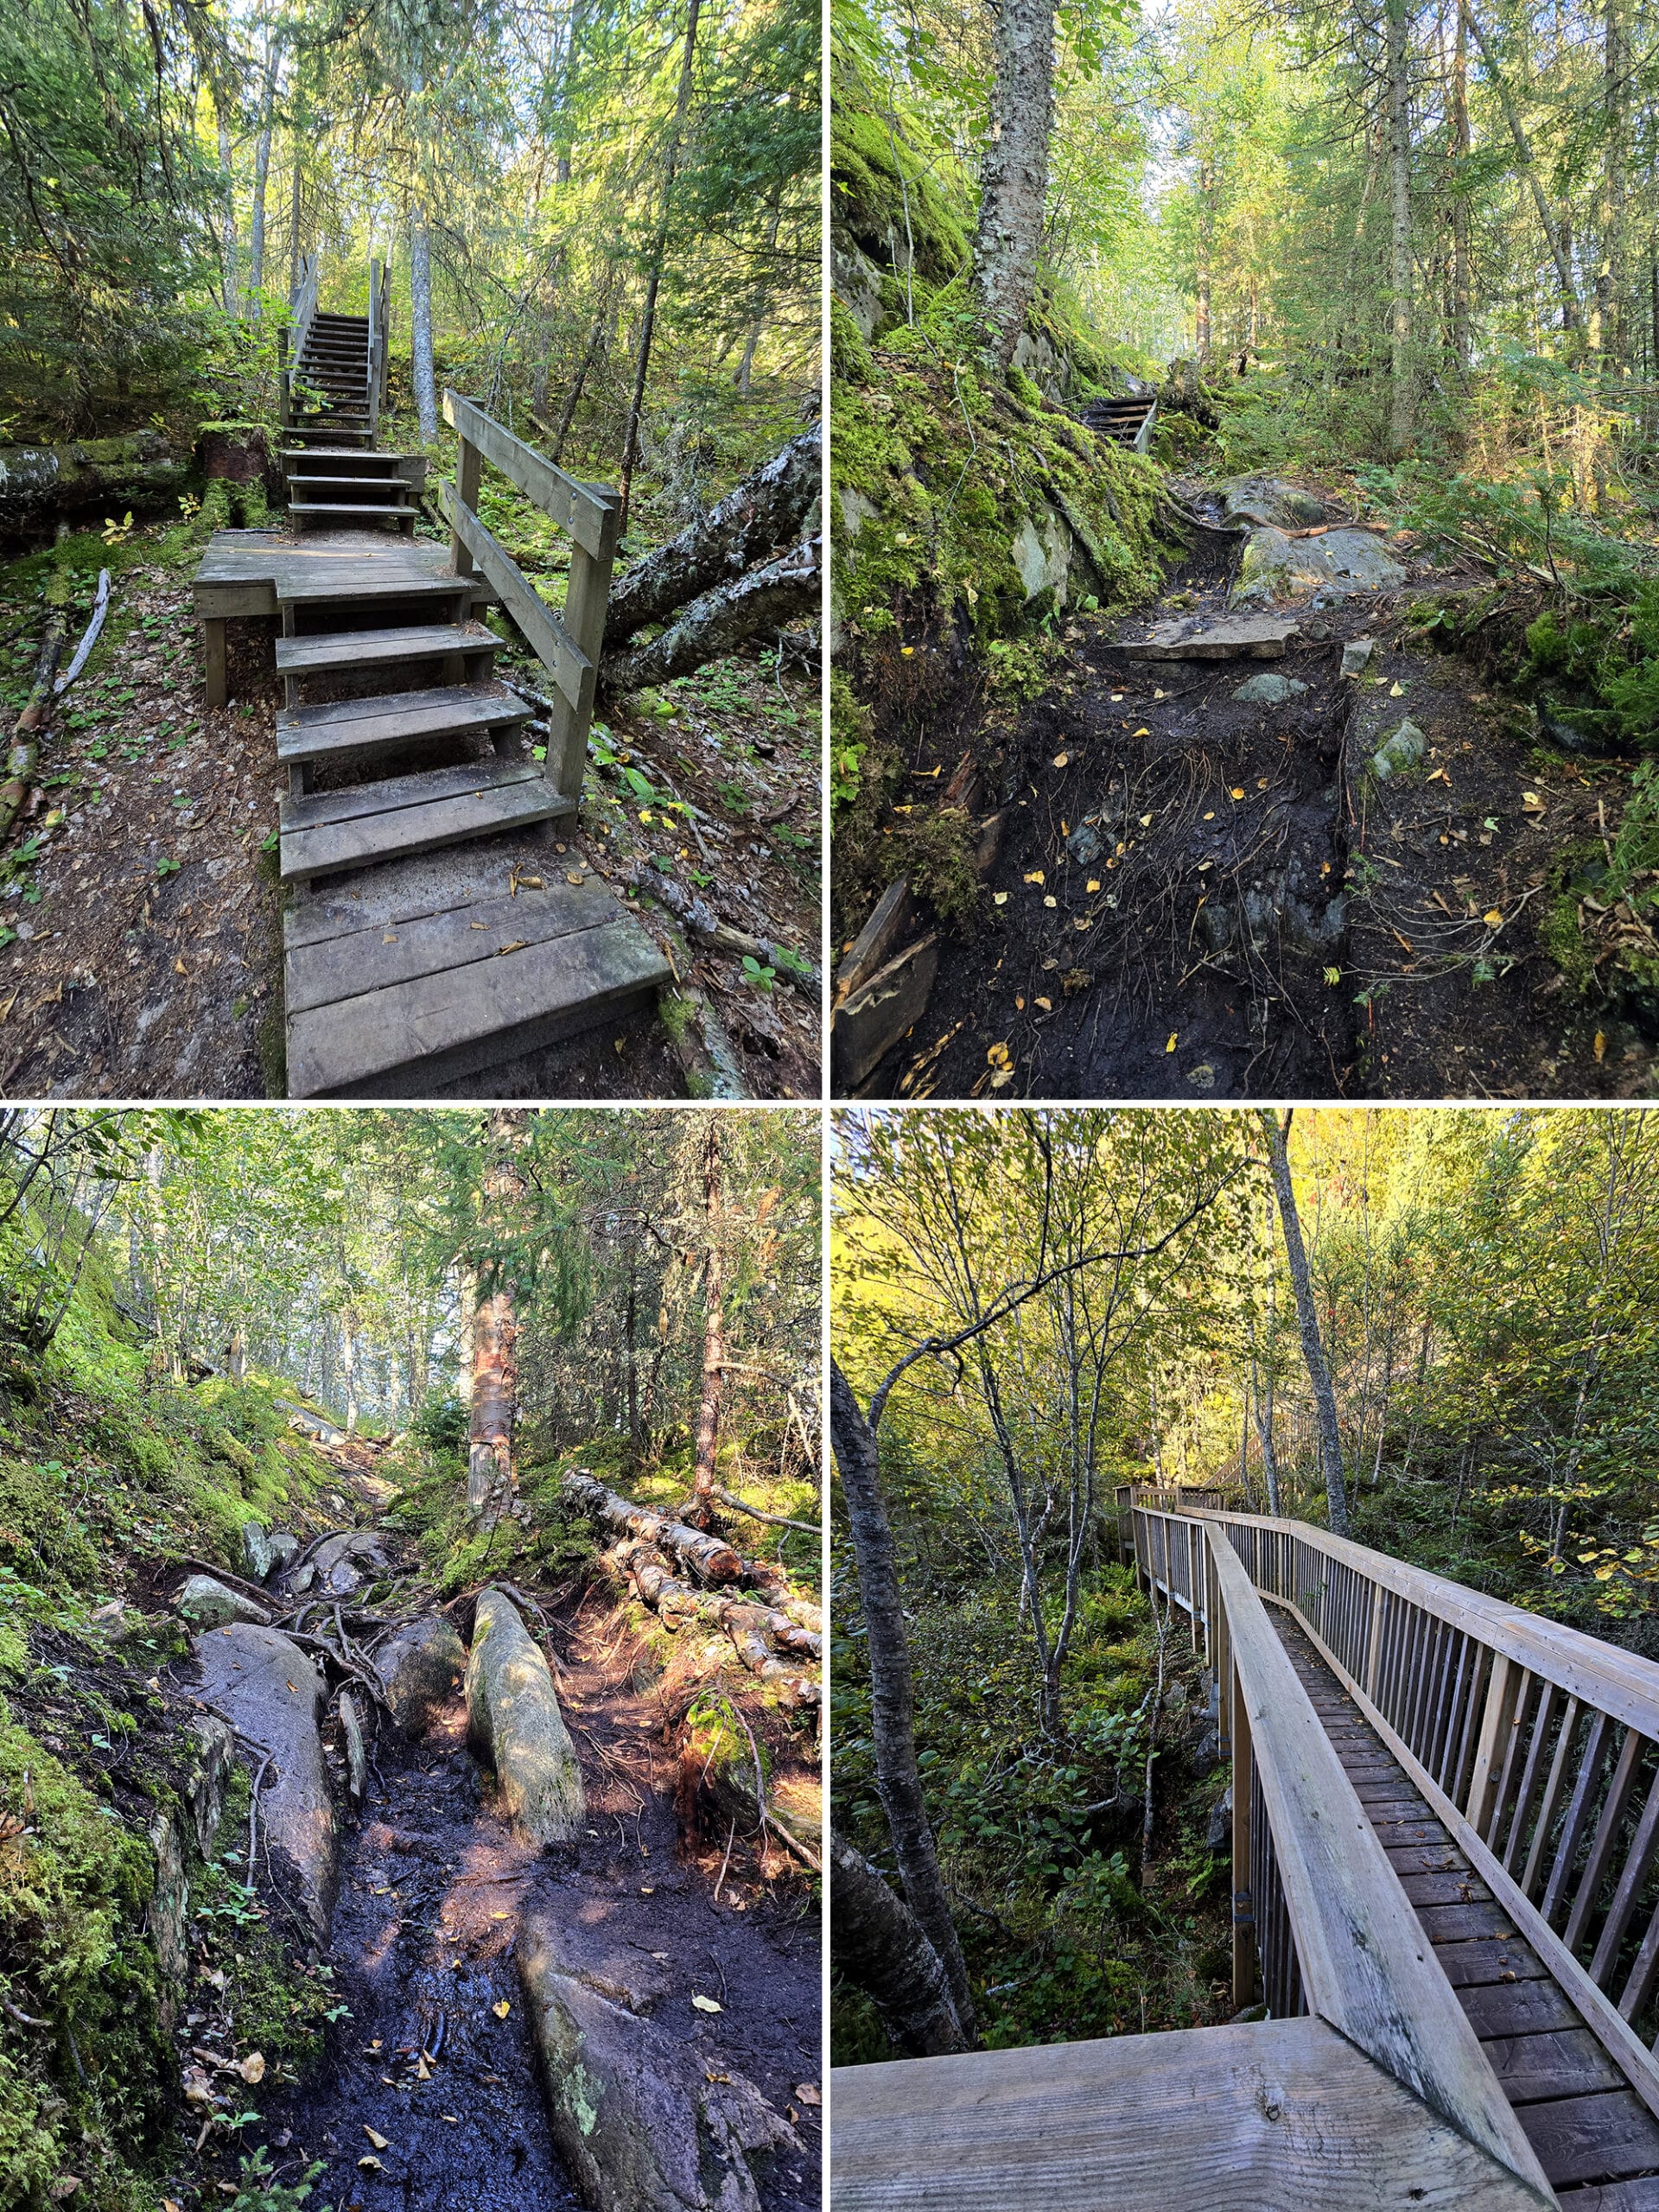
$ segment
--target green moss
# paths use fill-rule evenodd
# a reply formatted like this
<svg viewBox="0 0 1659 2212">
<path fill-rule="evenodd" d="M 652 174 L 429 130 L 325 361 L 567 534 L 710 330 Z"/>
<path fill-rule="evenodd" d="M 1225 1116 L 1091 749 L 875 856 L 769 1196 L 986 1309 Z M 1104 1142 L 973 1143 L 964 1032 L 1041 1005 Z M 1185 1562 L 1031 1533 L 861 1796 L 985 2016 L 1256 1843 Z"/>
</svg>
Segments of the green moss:
<svg viewBox="0 0 1659 2212">
<path fill-rule="evenodd" d="M 914 276 L 933 285 L 960 273 L 969 260 L 968 225 L 899 131 L 853 101 L 841 100 L 832 109 L 830 139 L 830 211 L 832 222 L 844 226 L 861 245 L 887 259 L 897 259 L 900 250 L 914 253 Z"/>
<path fill-rule="evenodd" d="M 830 356 L 833 375 L 856 382 L 868 381 L 874 372 L 874 360 L 859 324 L 843 302 L 832 291 L 830 303 Z"/>
</svg>

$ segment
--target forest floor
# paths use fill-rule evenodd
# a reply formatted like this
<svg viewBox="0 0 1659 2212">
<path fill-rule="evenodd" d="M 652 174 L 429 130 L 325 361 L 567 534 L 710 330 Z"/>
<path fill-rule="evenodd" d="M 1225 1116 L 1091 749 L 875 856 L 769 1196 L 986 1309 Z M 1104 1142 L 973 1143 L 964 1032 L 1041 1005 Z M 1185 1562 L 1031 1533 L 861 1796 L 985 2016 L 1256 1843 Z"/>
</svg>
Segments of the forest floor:
<svg viewBox="0 0 1659 2212">
<path fill-rule="evenodd" d="M 964 689 L 906 764 L 916 776 L 949 779 L 970 760 L 986 808 L 1003 809 L 1002 835 L 970 929 L 948 943 L 925 1013 L 864 1086 L 874 1095 L 1217 1098 L 1294 1095 L 1378 1098 L 1645 1096 L 1656 1078 L 1653 1040 L 1577 996 L 1546 946 L 1555 861 L 1612 828 L 1606 804 L 1628 771 L 1540 745 L 1525 709 L 1459 655 L 1436 651 L 1408 619 L 1416 599 L 1491 582 L 1486 571 L 1433 564 L 1397 543 L 1407 580 L 1395 590 L 1274 608 L 1300 626 L 1282 659 L 1197 662 L 1131 660 L 1121 648 L 1164 617 L 1224 614 L 1238 547 L 1205 531 L 1170 575 L 1156 605 L 1065 622 L 1063 661 L 1039 696 L 1014 709 Z M 1421 774 L 1379 782 L 1369 771 L 1376 747 L 1408 715 L 1429 741 Z M 1249 680 L 1271 671 L 1300 687 L 1276 702 L 1236 696 Z M 1339 675 L 1344 644 L 1364 635 L 1375 648 L 1359 680 Z M 1190 505 L 1220 518 L 1212 492 L 1190 481 L 1174 487 Z M 1346 518 L 1332 488 L 1309 484 L 1332 521 Z M 1087 823 L 1098 851 L 1082 860 L 1077 834 Z"/>
<path fill-rule="evenodd" d="M 76 575 L 112 569 L 112 612 L 86 668 L 56 710 L 28 810 L 0 862 L 0 1096 L 257 1098 L 283 1094 L 281 893 L 273 860 L 278 804 L 288 782 L 275 757 L 274 619 L 230 624 L 230 703 L 206 709 L 201 641 L 188 588 L 200 543 L 188 531 L 141 525 L 110 550 L 92 535 L 67 542 Z M 819 731 L 816 675 L 777 666 L 776 657 L 736 656 L 662 688 L 613 702 L 594 748 L 579 825 L 560 846 L 626 890 L 632 874 L 658 868 L 695 886 L 735 926 L 813 954 L 818 938 Z M 732 1041 L 747 1086 L 755 1096 L 815 1096 L 817 1083 L 817 1003 L 778 981 L 755 982 L 735 959 L 687 950 L 677 939 L 676 971 L 704 990 Z M 686 1081 L 661 1023 L 648 1018 L 591 1032 L 490 1071 L 490 1096 L 571 1099 L 683 1096 Z M 38 640 L 44 561 L 38 553 L 0 567 L 0 705 L 21 705 Z M 628 767 L 696 810 L 689 832 L 639 802 Z M 500 672 L 537 687 L 543 672 L 512 633 Z M 673 921 L 652 902 L 629 896 L 659 940 L 676 942 Z M 476 1077 L 452 1093 L 476 1095 Z"/>
</svg>

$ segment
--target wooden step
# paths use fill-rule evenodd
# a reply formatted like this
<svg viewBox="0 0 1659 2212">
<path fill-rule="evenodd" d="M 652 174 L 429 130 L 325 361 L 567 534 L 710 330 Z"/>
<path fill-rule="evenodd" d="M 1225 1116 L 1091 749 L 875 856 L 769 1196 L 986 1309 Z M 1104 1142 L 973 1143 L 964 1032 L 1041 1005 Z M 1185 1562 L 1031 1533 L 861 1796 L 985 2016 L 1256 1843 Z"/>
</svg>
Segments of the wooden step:
<svg viewBox="0 0 1659 2212">
<path fill-rule="evenodd" d="M 442 619 L 451 620 L 448 610 L 470 603 L 477 582 L 414 564 L 415 555 L 436 549 L 416 549 L 377 535 L 375 557 L 368 562 L 349 547 L 302 541 L 284 562 L 274 584 L 277 605 L 282 610 L 320 608 L 341 620 L 345 604 L 367 606 L 404 600 L 442 611 Z M 333 630 L 279 643 L 311 643 L 322 635 L 339 635 Z M 392 633 L 378 631 L 370 633 L 378 639 Z"/>
<path fill-rule="evenodd" d="M 342 448 L 335 457 L 350 461 L 354 471 L 367 464 L 392 471 L 405 456 L 391 451 L 377 449 L 367 454 Z M 300 461 L 308 463 L 329 459 L 329 448 L 316 447 L 296 448 L 285 447 L 280 449 L 280 457 L 286 464 Z"/>
<path fill-rule="evenodd" d="M 355 521 L 360 518 L 393 519 L 412 524 L 417 519 L 415 511 L 405 506 L 339 502 L 299 501 L 289 498 L 287 510 L 290 517 L 310 518 L 323 516 L 340 520 Z"/>
<path fill-rule="evenodd" d="M 280 810 L 280 874 L 283 882 L 299 882 L 575 815 L 578 801 L 558 793 L 537 762 L 493 760 L 284 799 Z"/>
<path fill-rule="evenodd" d="M 442 687 L 279 710 L 276 719 L 277 757 L 282 763 L 318 764 L 380 755 L 412 743 L 475 734 L 498 738 L 526 720 L 531 709 L 501 684 L 491 683 Z"/>
<path fill-rule="evenodd" d="M 289 1096 L 411 1096 L 602 1022 L 613 1023 L 647 1004 L 672 972 L 642 926 L 594 875 L 576 886 L 554 878 L 541 890 L 486 891 L 458 873 L 456 894 L 446 901 L 440 889 L 397 899 L 367 894 L 362 916 L 322 893 L 289 916 L 284 931 Z"/>
<path fill-rule="evenodd" d="M 461 652 L 469 657 L 501 651 L 504 642 L 484 624 L 474 622 L 457 626 L 437 623 L 388 629 L 313 636 L 283 637 L 275 641 L 277 672 L 298 676 L 410 660 L 422 660 Z M 462 587 L 456 580 L 435 580 L 453 595 Z M 330 596 L 344 596 L 337 579 Z"/>
<path fill-rule="evenodd" d="M 290 493 L 298 490 L 362 491 L 388 493 L 400 504 L 410 487 L 401 477 L 314 473 L 290 468 L 284 472 Z"/>
</svg>

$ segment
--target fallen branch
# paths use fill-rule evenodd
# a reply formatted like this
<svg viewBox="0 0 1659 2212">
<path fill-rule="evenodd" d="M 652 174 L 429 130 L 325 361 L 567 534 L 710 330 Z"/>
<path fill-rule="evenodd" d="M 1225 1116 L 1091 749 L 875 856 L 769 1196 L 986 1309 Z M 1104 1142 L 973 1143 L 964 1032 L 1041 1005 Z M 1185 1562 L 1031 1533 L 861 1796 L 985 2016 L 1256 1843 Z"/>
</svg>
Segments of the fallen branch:
<svg viewBox="0 0 1659 2212">
<path fill-rule="evenodd" d="M 657 898 L 697 938 L 735 957 L 748 957 L 772 967 L 816 1007 L 820 1001 L 822 987 L 817 970 L 798 953 L 772 940 L 759 938 L 721 921 L 707 902 L 673 877 L 652 868 L 634 863 L 624 879 L 639 893 Z"/>
<path fill-rule="evenodd" d="M 65 626 L 62 609 L 52 607 L 48 613 L 40 646 L 31 691 L 16 722 L 7 760 L 7 780 L 0 787 L 0 839 L 7 836 L 27 801 L 38 759 L 40 739 L 54 697 L 53 684 L 64 645 Z"/>
<path fill-rule="evenodd" d="M 67 671 L 56 679 L 54 688 L 54 696 L 60 697 L 81 671 L 103 627 L 110 601 L 110 572 L 100 569 L 95 601 L 90 622 L 79 642 Z"/>
<path fill-rule="evenodd" d="M 670 626 L 651 642 L 610 656 L 601 663 L 600 684 L 612 693 L 629 692 L 691 672 L 728 654 L 759 632 L 780 629 L 791 620 L 817 613 L 821 601 L 821 537 L 815 535 L 731 583 L 722 584 L 677 611 Z"/>
<path fill-rule="evenodd" d="M 729 1509 L 760 1522 L 793 1529 L 821 1537 L 823 1533 L 821 1527 L 786 1516 L 766 1512 L 753 1506 L 719 1485 L 715 1485 L 713 1495 Z"/>
</svg>

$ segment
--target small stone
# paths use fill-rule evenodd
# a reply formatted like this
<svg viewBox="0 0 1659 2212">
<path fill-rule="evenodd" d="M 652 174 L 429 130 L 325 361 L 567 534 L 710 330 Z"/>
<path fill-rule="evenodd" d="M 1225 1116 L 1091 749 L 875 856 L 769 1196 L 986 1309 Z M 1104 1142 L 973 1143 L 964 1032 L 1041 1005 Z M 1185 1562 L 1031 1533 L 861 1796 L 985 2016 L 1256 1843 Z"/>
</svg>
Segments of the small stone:
<svg viewBox="0 0 1659 2212">
<path fill-rule="evenodd" d="M 265 1530 L 257 1522 L 250 1522 L 243 1525 L 242 1536 L 245 1561 L 251 1579 L 263 1583 L 269 1577 L 273 1562 L 270 1543 Z"/>
<path fill-rule="evenodd" d="M 1103 849 L 1102 836 L 1096 827 L 1085 820 L 1071 832 L 1065 840 L 1067 849 L 1073 860 L 1082 866 L 1091 865 Z"/>
<path fill-rule="evenodd" d="M 270 1616 L 264 1607 L 209 1576 L 198 1573 L 190 1577 L 182 1587 L 175 1604 L 180 1613 L 199 1627 L 211 1629 L 233 1623 L 269 1624 Z"/>
<path fill-rule="evenodd" d="M 1357 677 L 1368 665 L 1375 649 L 1374 640 L 1368 637 L 1358 637 L 1344 645 L 1339 673 L 1344 677 Z"/>
<path fill-rule="evenodd" d="M 1371 768 L 1378 781 L 1385 782 L 1395 777 L 1408 777 L 1421 767 L 1428 750 L 1427 736 L 1407 717 L 1382 741 L 1372 757 Z"/>
<path fill-rule="evenodd" d="M 1268 672 L 1250 678 L 1236 689 L 1231 695 L 1236 701 L 1277 705 L 1284 703 L 1294 696 L 1306 692 L 1308 687 L 1304 682 L 1274 672 Z"/>
</svg>

